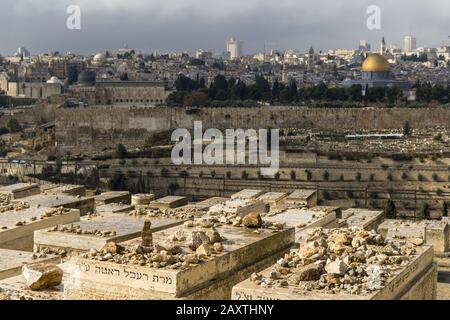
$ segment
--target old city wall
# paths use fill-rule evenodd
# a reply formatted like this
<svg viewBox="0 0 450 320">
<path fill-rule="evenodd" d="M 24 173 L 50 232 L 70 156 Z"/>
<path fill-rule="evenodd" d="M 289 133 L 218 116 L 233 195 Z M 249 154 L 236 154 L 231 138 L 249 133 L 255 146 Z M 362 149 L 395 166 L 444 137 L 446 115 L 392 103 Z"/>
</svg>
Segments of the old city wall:
<svg viewBox="0 0 450 320">
<path fill-rule="evenodd" d="M 130 147 L 142 144 L 144 135 L 149 132 L 171 130 L 178 128 L 192 128 L 194 121 L 202 121 L 204 127 L 212 127 L 220 129 L 233 128 L 288 128 L 292 127 L 303 128 L 334 129 L 380 129 L 401 128 L 407 120 L 413 128 L 420 128 L 434 126 L 450 126 L 450 108 L 422 108 L 418 109 L 396 108 L 353 108 L 349 109 L 339 108 L 268 107 L 256 108 L 205 108 L 195 114 L 187 114 L 184 108 L 135 108 L 113 107 L 92 107 L 80 109 L 59 109 L 56 114 L 57 126 L 56 138 L 59 146 L 63 150 L 76 149 L 87 150 L 98 150 L 116 145 L 120 142 Z"/>
</svg>

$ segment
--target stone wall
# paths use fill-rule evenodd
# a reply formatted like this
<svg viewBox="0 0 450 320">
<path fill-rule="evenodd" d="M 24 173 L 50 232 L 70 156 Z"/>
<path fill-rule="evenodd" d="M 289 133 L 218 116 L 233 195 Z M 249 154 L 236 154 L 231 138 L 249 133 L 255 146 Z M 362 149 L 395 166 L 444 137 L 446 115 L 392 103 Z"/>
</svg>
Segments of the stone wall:
<svg viewBox="0 0 450 320">
<path fill-rule="evenodd" d="M 212 127 L 220 129 L 233 128 L 294 128 L 343 129 L 379 129 L 402 128 L 405 121 L 409 121 L 412 128 L 419 128 L 435 126 L 450 126 L 450 108 L 422 108 L 418 109 L 398 108 L 353 108 L 349 109 L 339 108 L 270 107 L 252 108 L 205 108 L 194 114 L 188 114 L 184 108 L 169 108 L 163 107 L 151 108 L 103 107 L 91 107 L 80 109 L 58 109 L 56 116 L 57 128 L 56 137 L 60 150 L 99 150 L 122 143 L 129 147 L 143 144 L 143 136 L 146 132 L 170 130 L 178 128 L 192 128 L 194 120 L 202 121 L 204 127 Z"/>
</svg>

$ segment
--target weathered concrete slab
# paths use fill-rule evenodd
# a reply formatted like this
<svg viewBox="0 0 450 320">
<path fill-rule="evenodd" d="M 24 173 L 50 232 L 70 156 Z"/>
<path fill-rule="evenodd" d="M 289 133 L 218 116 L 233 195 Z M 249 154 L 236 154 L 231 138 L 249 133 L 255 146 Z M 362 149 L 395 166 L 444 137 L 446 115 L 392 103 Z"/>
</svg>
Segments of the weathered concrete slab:
<svg viewBox="0 0 450 320">
<path fill-rule="evenodd" d="M 265 203 L 272 206 L 277 204 L 281 202 L 286 198 L 288 194 L 283 192 L 269 192 L 261 195 L 256 199 Z"/>
<path fill-rule="evenodd" d="M 14 250 L 4 249 L 0 249 L 0 280 L 20 275 L 21 274 L 23 265 L 33 263 L 54 263 L 56 264 L 61 262 L 61 258 L 59 256 L 51 255 L 42 255 L 30 253 L 30 252 Z"/>
<path fill-rule="evenodd" d="M 130 216 L 117 214 L 113 216 L 107 216 L 93 217 L 88 220 L 84 219 L 79 222 L 64 226 L 67 228 L 71 227 L 74 232 L 64 231 L 65 232 L 42 230 L 36 231 L 34 237 L 35 251 L 41 251 L 45 248 L 56 251 L 63 249 L 67 251 L 87 251 L 92 248 L 98 250 L 102 249 L 107 242 L 120 243 L 140 236 L 147 216 Z M 182 224 L 185 220 L 162 218 L 152 218 L 151 231 L 155 232 L 176 226 Z M 106 232 L 109 234 L 101 235 L 100 233 L 92 234 L 95 230 Z M 80 234 L 74 231 L 80 229 Z"/>
<path fill-rule="evenodd" d="M 306 234 L 308 229 L 321 227 L 325 228 L 333 223 L 336 219 L 336 215 L 335 211 L 327 212 L 328 211 L 314 210 L 314 208 L 307 209 L 306 207 L 297 209 L 291 208 L 277 212 L 279 213 L 272 212 L 263 216 L 264 221 L 267 221 L 285 224 L 286 226 L 295 228 L 296 235 L 295 238 L 296 242 L 300 243 Z"/>
<path fill-rule="evenodd" d="M 104 205 L 96 206 L 96 210 L 95 210 L 97 214 L 102 215 L 112 213 L 112 214 L 121 213 L 126 213 L 131 211 L 134 210 L 134 206 L 132 205 L 116 203 L 111 203 Z"/>
<path fill-rule="evenodd" d="M 86 187 L 81 185 L 62 184 L 64 185 L 54 185 L 54 187 L 45 189 L 41 188 L 42 193 L 45 194 L 56 195 L 63 194 L 61 195 L 78 196 L 82 196 L 82 197 L 86 196 Z"/>
<path fill-rule="evenodd" d="M 368 230 L 377 230 L 378 226 L 382 223 L 384 219 L 384 215 L 383 211 L 374 211 L 365 209 L 353 208 L 342 211 L 342 218 L 346 220 L 347 225 L 350 227 L 357 227 L 361 229 Z"/>
<path fill-rule="evenodd" d="M 213 206 L 219 204 L 223 203 L 229 200 L 229 198 L 219 197 L 213 197 L 199 202 L 193 203 L 191 205 L 204 209 L 208 209 Z"/>
<path fill-rule="evenodd" d="M 40 189 L 38 184 L 34 183 L 19 183 L 11 185 L 8 186 L 0 187 L 0 194 L 4 194 L 12 196 L 11 197 L 11 199 L 19 199 L 30 196 L 35 195 L 40 193 Z"/>
<path fill-rule="evenodd" d="M 273 286 L 262 286 L 253 281 L 248 279 L 240 283 L 233 288 L 232 299 L 235 300 L 386 300 L 409 299 L 421 298 L 422 299 L 436 299 L 436 268 L 433 262 L 433 250 L 431 246 L 424 246 L 422 250 L 418 253 L 408 265 L 399 267 L 384 287 L 366 295 L 348 294 L 340 292 L 337 294 L 333 294 L 314 289 L 308 291 L 300 289 L 297 285 L 289 284 L 285 287 Z M 264 277 L 269 277 L 273 268 L 269 268 L 260 273 Z"/>
<path fill-rule="evenodd" d="M 83 216 L 90 212 L 94 212 L 95 208 L 94 198 L 90 197 L 83 197 L 77 196 L 77 197 L 66 195 L 47 195 L 39 194 L 24 199 L 22 200 L 31 206 L 29 207 L 36 207 L 38 206 L 52 208 L 57 208 L 61 207 L 69 209 L 77 209 L 80 211 L 80 215 Z"/>
<path fill-rule="evenodd" d="M 383 223 L 379 225 L 378 230 L 381 234 L 387 238 L 394 239 L 422 239 L 427 243 L 433 246 L 436 254 L 443 254 L 449 251 L 449 226 L 445 221 L 427 220 L 418 221 L 400 220 L 386 219 Z"/>
<path fill-rule="evenodd" d="M 80 267 L 79 277 L 80 289 L 84 293 L 89 287 L 91 291 L 100 291 L 104 292 L 112 291 L 116 294 L 120 292 L 143 298 L 156 299 L 184 298 L 211 285 L 212 281 L 224 280 L 239 271 L 249 267 L 259 261 L 277 254 L 281 251 L 288 249 L 292 245 L 294 238 L 294 229 L 290 228 L 276 232 L 269 230 L 260 229 L 258 234 L 249 229 L 242 227 L 218 226 L 217 231 L 228 240 L 222 242 L 224 251 L 183 269 L 157 268 L 145 266 L 124 264 L 81 258 L 73 258 L 72 261 Z M 174 228 L 158 232 L 153 235 L 154 242 L 162 241 L 181 231 L 187 234 L 193 231 L 204 231 L 202 227 L 188 228 L 184 226 Z M 140 241 L 133 240 L 121 245 L 135 247 Z M 191 252 L 185 242 L 178 243 L 184 252 Z"/>
<path fill-rule="evenodd" d="M 134 205 L 148 205 L 153 201 L 155 200 L 155 195 L 153 194 L 135 194 L 131 196 L 131 204 Z"/>
<path fill-rule="evenodd" d="M 301 189 L 297 189 L 287 196 L 286 201 L 288 203 L 292 204 L 296 204 L 300 206 L 303 206 L 312 207 L 317 205 L 317 195 L 316 190 Z"/>
<path fill-rule="evenodd" d="M 59 211 L 52 208 L 43 208 L 45 207 L 36 208 L 32 207 L 24 210 L 14 212 L 7 212 L 0 214 L 0 248 L 30 251 L 33 251 L 34 235 L 34 231 L 51 227 L 61 224 L 76 222 L 80 220 L 80 214 L 79 210 L 73 209 L 69 209 L 61 211 L 62 214 L 56 213 L 48 217 L 44 217 L 48 212 L 55 211 Z"/>
<path fill-rule="evenodd" d="M 251 199 L 255 199 L 264 193 L 264 191 L 262 190 L 244 189 L 240 191 L 232 195 L 231 194 L 231 199 L 245 199 L 243 200 Z"/>
<path fill-rule="evenodd" d="M 131 197 L 130 192 L 126 191 L 111 191 L 109 192 L 105 192 L 101 194 L 94 197 L 96 206 L 97 205 L 103 205 L 112 203 L 116 203 L 129 204 L 131 200 Z"/>
<path fill-rule="evenodd" d="M 218 215 L 237 214 L 241 216 L 244 216 L 249 213 L 253 212 L 258 213 L 262 213 L 267 212 L 268 206 L 264 202 L 253 199 L 244 199 L 237 198 L 229 200 L 223 203 L 220 203 L 210 207 L 208 213 L 210 215 Z"/>
<path fill-rule="evenodd" d="M 153 207 L 160 209 L 160 210 L 172 208 L 176 208 L 187 204 L 189 200 L 185 197 L 177 196 L 168 196 L 156 200 L 151 202 L 150 206 Z"/>
</svg>

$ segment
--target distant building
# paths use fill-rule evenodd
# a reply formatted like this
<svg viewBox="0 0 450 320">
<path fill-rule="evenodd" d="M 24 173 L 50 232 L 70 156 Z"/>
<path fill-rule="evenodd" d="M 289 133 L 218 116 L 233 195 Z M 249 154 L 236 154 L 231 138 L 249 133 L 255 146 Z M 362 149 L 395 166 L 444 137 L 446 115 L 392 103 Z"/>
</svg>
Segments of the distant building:
<svg viewBox="0 0 450 320">
<path fill-rule="evenodd" d="M 359 51 L 368 52 L 371 50 L 371 46 L 370 43 L 369 43 L 365 40 L 361 40 L 359 41 L 359 45 L 358 49 Z"/>
<path fill-rule="evenodd" d="M 230 59 L 234 59 L 239 58 L 242 54 L 242 47 L 243 45 L 241 41 L 237 41 L 233 36 L 227 43 L 227 51 L 229 54 Z"/>
<path fill-rule="evenodd" d="M 169 83 L 165 81 L 96 81 L 96 71 L 93 69 L 85 69 L 79 74 L 77 84 L 71 87 L 71 91 L 77 99 L 89 105 L 133 105 L 140 106 L 160 104 L 165 103 L 166 99 L 171 92 Z"/>
<path fill-rule="evenodd" d="M 15 54 L 16 57 L 29 58 L 31 55 L 30 50 L 29 52 L 26 48 L 22 47 L 19 47 L 16 53 Z"/>
<path fill-rule="evenodd" d="M 377 54 L 370 54 L 362 64 L 361 73 L 361 78 L 354 80 L 345 80 L 342 84 L 346 87 L 350 87 L 353 85 L 361 85 L 362 89 L 365 90 L 365 88 L 382 87 L 396 87 L 404 89 L 410 88 L 411 86 L 410 82 L 396 80 L 391 73 L 390 68 L 390 64 L 383 55 Z"/>
<path fill-rule="evenodd" d="M 413 51 L 417 48 L 416 45 L 416 38 L 412 36 L 406 36 L 404 39 L 404 52 L 409 52 Z"/>
</svg>

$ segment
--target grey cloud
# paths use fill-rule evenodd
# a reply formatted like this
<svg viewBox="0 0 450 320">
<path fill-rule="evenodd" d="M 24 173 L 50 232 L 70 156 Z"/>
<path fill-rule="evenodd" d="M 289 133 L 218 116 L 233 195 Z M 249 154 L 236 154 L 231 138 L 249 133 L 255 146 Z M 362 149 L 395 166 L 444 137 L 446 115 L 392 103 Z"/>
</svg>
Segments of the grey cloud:
<svg viewBox="0 0 450 320">
<path fill-rule="evenodd" d="M 262 51 L 265 42 L 268 48 L 306 50 L 311 43 L 318 51 L 340 47 L 355 48 L 359 39 L 367 39 L 374 46 L 378 46 L 381 36 L 385 35 L 388 42 L 401 45 L 403 36 L 410 33 L 417 36 L 419 45 L 438 46 L 450 33 L 450 3 L 439 0 L 430 0 L 417 3 L 406 0 L 321 0 L 148 0 L 130 0 L 126 1 L 112 0 L 3 0 L 0 15 L 0 53 L 7 54 L 14 52 L 18 46 L 25 46 L 35 53 L 57 50 L 90 53 L 105 49 L 121 47 L 127 43 L 132 47 L 147 51 L 157 49 L 164 51 L 185 50 L 192 51 L 198 48 L 220 52 L 224 50 L 226 40 L 232 35 L 244 41 L 244 48 L 247 53 Z M 366 28 L 366 7 L 373 4 L 380 5 L 382 12 L 382 31 L 371 31 Z M 67 5 L 78 4 L 82 10 L 82 30 L 67 30 L 65 26 Z"/>
</svg>

